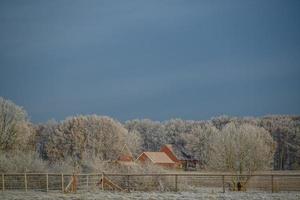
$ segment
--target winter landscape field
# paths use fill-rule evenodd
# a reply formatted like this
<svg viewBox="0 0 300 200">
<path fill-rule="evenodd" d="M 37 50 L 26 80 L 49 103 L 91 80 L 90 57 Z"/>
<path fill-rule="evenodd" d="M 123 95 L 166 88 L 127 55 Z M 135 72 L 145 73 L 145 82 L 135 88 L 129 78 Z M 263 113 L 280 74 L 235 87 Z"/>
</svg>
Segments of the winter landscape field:
<svg viewBox="0 0 300 200">
<path fill-rule="evenodd" d="M 50 200 L 62 200 L 66 199 L 77 200 L 84 200 L 105 199 L 110 200 L 114 199 L 129 200 L 192 200 L 196 199 L 203 200 L 300 200 L 300 192 L 283 192 L 277 193 L 255 192 L 230 192 L 224 193 L 216 192 L 212 189 L 213 190 L 202 190 L 191 192 L 132 192 L 128 193 L 118 192 L 88 192 L 72 194 L 65 194 L 54 192 L 44 193 L 46 192 L 28 192 L 14 191 L 4 192 L 0 193 L 0 199 L 15 200 L 41 200 L 45 199 Z"/>
<path fill-rule="evenodd" d="M 0 0 L 0 200 L 77 200 L 110 199 L 171 200 L 300 200 L 300 11 L 300 0 L 202 0 L 198 1 L 166 0 L 141 1 L 137 0 L 58 0 L 54 1 L 24 0 Z"/>
</svg>

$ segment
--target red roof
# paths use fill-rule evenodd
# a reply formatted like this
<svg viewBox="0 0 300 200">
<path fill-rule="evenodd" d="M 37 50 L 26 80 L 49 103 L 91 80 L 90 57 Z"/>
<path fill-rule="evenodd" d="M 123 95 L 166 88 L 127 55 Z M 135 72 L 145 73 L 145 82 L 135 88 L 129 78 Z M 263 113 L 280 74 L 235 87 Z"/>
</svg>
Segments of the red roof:
<svg viewBox="0 0 300 200">
<path fill-rule="evenodd" d="M 139 159 L 144 153 L 153 163 L 157 163 L 164 164 L 162 163 L 170 164 L 174 164 L 175 162 L 170 159 L 168 155 L 164 152 L 144 152 L 136 159 Z"/>
</svg>

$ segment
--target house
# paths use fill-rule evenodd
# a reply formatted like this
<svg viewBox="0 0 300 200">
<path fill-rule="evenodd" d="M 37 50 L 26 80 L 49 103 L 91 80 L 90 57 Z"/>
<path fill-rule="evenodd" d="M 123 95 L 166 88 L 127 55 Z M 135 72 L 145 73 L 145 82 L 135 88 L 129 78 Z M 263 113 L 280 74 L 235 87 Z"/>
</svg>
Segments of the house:
<svg viewBox="0 0 300 200">
<path fill-rule="evenodd" d="M 163 167 L 174 168 L 175 166 L 175 162 L 171 160 L 171 158 L 164 152 L 143 152 L 137 159 L 137 161 L 143 164 L 149 162 L 156 165 L 159 165 Z"/>
<path fill-rule="evenodd" d="M 190 154 L 188 152 L 184 147 L 177 145 L 166 144 L 161 147 L 160 151 L 163 152 L 168 155 L 169 158 L 175 163 L 175 167 L 177 168 L 181 168 L 186 170 L 191 169 L 195 169 L 199 161 L 197 160 Z"/>
</svg>

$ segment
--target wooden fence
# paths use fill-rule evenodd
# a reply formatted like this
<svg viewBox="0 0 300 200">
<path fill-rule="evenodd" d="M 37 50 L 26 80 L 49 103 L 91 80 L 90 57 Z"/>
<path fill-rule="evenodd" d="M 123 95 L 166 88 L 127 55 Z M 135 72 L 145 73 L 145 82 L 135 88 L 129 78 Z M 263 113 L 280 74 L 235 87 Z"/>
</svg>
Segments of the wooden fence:
<svg viewBox="0 0 300 200">
<path fill-rule="evenodd" d="M 232 180 L 243 177 L 250 178 L 246 185 L 247 191 L 266 191 L 270 192 L 291 191 L 300 191 L 300 174 L 266 174 L 242 175 L 238 176 L 234 174 L 211 174 L 191 173 L 145 174 L 106 174 L 102 173 L 98 174 L 78 174 L 38 173 L 6 173 L 1 175 L 0 188 L 3 192 L 7 190 L 42 191 L 46 192 L 51 191 L 71 192 L 82 191 L 110 190 L 127 191 L 185 191 L 207 189 L 219 192 L 225 192 L 232 189 Z"/>
</svg>

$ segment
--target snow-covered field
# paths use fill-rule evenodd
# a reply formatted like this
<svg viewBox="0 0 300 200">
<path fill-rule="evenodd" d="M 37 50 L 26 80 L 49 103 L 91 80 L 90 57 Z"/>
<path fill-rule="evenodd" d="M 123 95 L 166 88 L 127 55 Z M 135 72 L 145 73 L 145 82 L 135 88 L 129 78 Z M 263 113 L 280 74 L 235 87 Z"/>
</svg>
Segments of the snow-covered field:
<svg viewBox="0 0 300 200">
<path fill-rule="evenodd" d="M 0 199 L 17 200 L 37 200 L 48 199 L 46 200 L 68 199 L 77 200 L 75 199 L 89 200 L 98 199 L 102 200 L 111 199 L 118 199 L 129 200 L 133 199 L 150 200 L 157 200 L 168 199 L 172 200 L 177 199 L 190 200 L 188 199 L 219 200 L 246 200 L 250 199 L 257 200 L 263 199 L 264 200 L 300 200 L 300 192 L 290 192 L 274 193 L 252 192 L 228 192 L 224 193 L 214 192 L 176 192 L 130 192 L 132 193 L 100 191 L 96 192 L 83 192 L 75 194 L 63 194 L 59 192 L 51 192 L 47 193 L 43 192 L 34 192 L 10 191 L 6 191 L 4 192 L 0 192 Z"/>
</svg>

